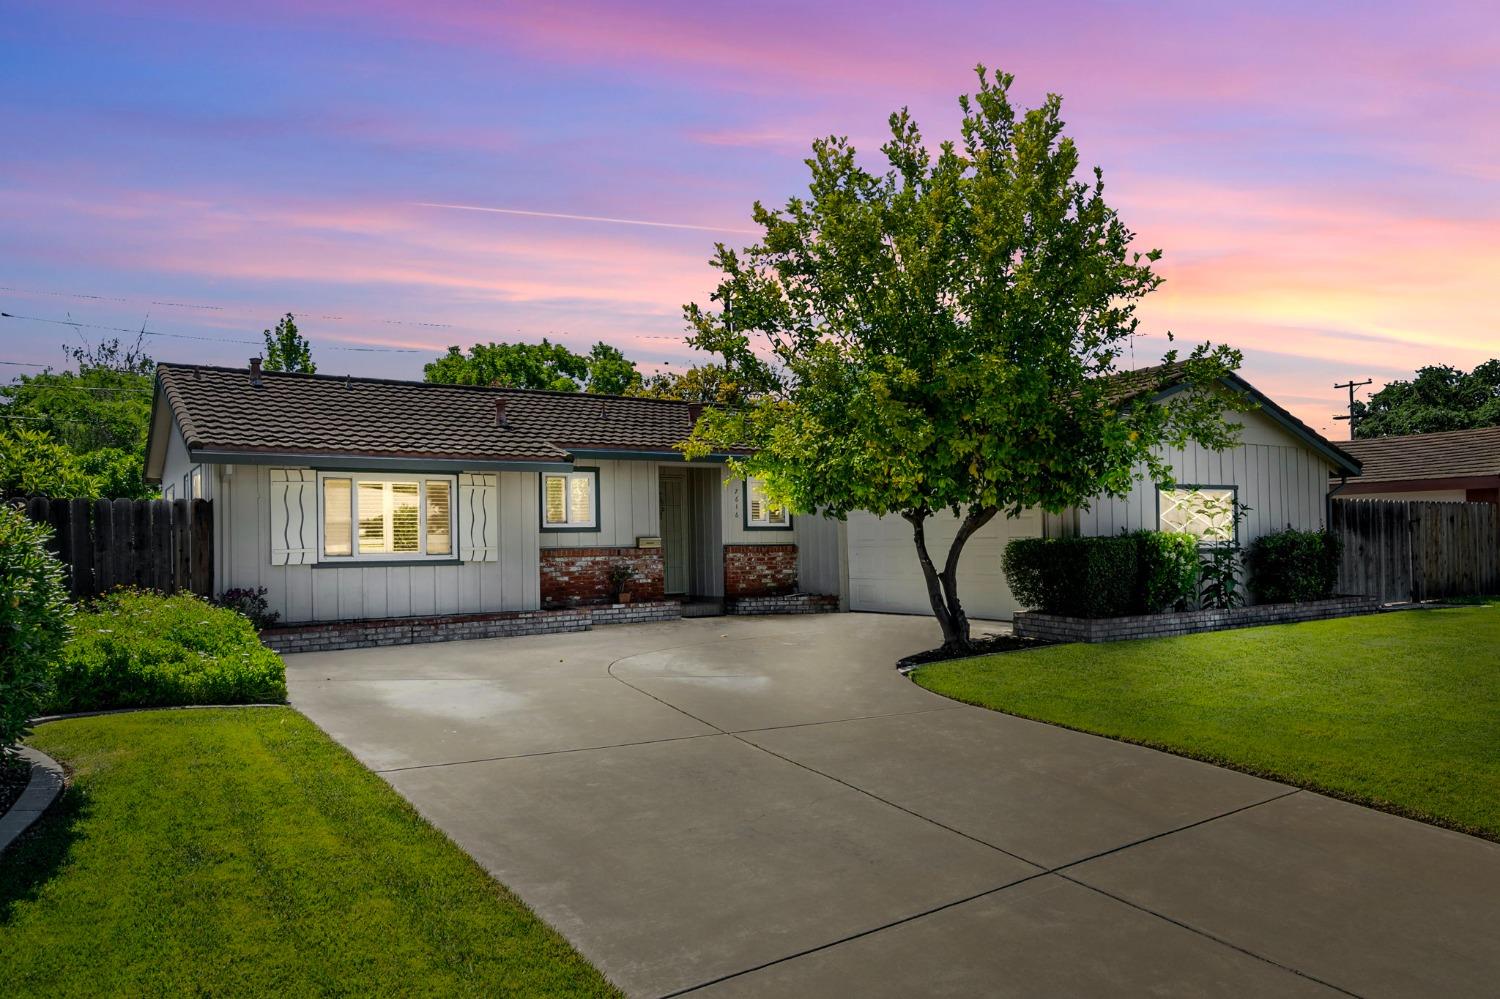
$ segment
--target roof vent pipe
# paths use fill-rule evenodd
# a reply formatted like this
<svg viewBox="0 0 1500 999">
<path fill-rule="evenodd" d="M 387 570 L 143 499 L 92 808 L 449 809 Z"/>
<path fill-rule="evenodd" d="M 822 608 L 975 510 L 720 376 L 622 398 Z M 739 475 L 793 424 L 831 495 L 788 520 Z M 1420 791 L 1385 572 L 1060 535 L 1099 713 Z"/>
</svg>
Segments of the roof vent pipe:
<svg viewBox="0 0 1500 999">
<path fill-rule="evenodd" d="M 249 366 L 250 382 L 253 387 L 260 387 L 263 385 L 262 378 L 262 359 L 258 356 L 249 359 Z"/>
<path fill-rule="evenodd" d="M 507 400 L 502 398 L 495 400 L 495 422 L 497 427 L 504 428 L 509 428 L 510 424 L 507 415 Z"/>
</svg>

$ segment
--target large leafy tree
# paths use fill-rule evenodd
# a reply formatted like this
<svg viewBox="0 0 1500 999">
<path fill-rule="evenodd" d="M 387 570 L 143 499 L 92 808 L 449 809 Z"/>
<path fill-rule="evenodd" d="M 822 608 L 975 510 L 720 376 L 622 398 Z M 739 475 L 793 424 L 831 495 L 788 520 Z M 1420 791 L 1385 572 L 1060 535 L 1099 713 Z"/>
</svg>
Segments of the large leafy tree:
<svg viewBox="0 0 1500 999">
<path fill-rule="evenodd" d="M 813 144 L 810 191 L 776 210 L 754 205 L 762 240 L 741 252 L 719 245 L 711 264 L 723 274 L 715 298 L 730 308 L 684 307 L 693 346 L 715 353 L 756 396 L 746 407 L 709 409 L 685 448 L 690 456 L 737 444 L 755 449 L 735 470 L 765 479 L 772 502 L 840 517 L 857 508 L 906 518 L 946 647 L 968 647 L 969 628 L 958 590 L 958 564 L 966 542 L 991 519 L 1037 506 L 1055 512 L 1104 494 L 1123 495 L 1141 475 L 1170 483 L 1172 472 L 1157 449 L 1194 440 L 1219 449 L 1233 442 L 1236 427 L 1224 421 L 1223 375 L 1238 364 L 1237 352 L 1204 344 L 1155 373 L 1124 380 L 1110 377 L 1137 327 L 1136 304 L 1161 282 L 1150 266 L 1160 254 L 1133 252 L 1133 236 L 1105 201 L 1101 171 L 1080 179 L 1075 144 L 1063 135 L 1058 96 L 1018 115 L 1009 98 L 1012 77 L 978 69 L 978 93 L 960 98 L 962 139 L 931 151 L 906 111 L 891 115 L 884 172 L 866 171 L 846 138 L 829 137 Z M 941 510 L 958 515 L 957 535 L 946 552 L 929 550 L 926 527 Z M 1190 386 L 1164 402 L 1152 390 L 1169 382 Z"/>
<path fill-rule="evenodd" d="M 1391 381 L 1366 402 L 1356 401 L 1354 412 L 1354 437 L 1363 438 L 1500 426 L 1500 359 L 1493 359 L 1476 366 L 1470 373 L 1448 365 L 1426 366 L 1416 371 L 1413 379 Z"/>
<path fill-rule="evenodd" d="M 112 338 L 83 347 L 64 348 L 77 370 L 25 375 L 0 388 L 0 486 L 9 493 L 144 498 L 155 492 L 144 480 L 144 449 L 150 415 L 154 362 L 143 350 L 139 336 L 133 344 Z"/>
<path fill-rule="evenodd" d="M 310 343 L 300 334 L 293 313 L 287 312 L 274 329 L 263 330 L 265 353 L 264 366 L 267 371 L 315 374 L 316 365 L 312 358 Z"/>
<path fill-rule="evenodd" d="M 681 371 L 659 371 L 643 379 L 630 394 L 653 398 L 706 403 L 722 406 L 739 406 L 749 401 L 750 396 L 746 389 L 724 365 L 710 363 L 689 367 Z"/>
<path fill-rule="evenodd" d="M 595 344 L 588 355 L 581 355 L 545 338 L 539 344 L 527 342 L 476 344 L 467 352 L 454 345 L 442 356 L 424 366 L 424 379 L 429 382 L 574 392 L 579 391 L 623 395 L 641 383 L 641 378 L 634 365 L 620 350 L 602 342 Z"/>
</svg>

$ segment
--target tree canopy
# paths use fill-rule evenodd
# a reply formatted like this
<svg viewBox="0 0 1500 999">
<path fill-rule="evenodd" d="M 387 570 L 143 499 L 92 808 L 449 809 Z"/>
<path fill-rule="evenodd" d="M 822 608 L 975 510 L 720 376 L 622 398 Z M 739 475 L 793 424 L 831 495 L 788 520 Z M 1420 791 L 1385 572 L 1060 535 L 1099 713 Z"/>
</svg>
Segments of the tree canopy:
<svg viewBox="0 0 1500 999">
<path fill-rule="evenodd" d="M 1237 427 L 1225 422 L 1222 377 L 1240 362 L 1236 351 L 1203 343 L 1184 357 L 1169 351 L 1162 376 L 1191 386 L 1163 403 L 1150 390 L 1122 399 L 1116 364 L 1138 330 L 1137 303 L 1162 281 L 1152 269 L 1160 251 L 1134 251 L 1133 234 L 1105 201 L 1101 171 L 1079 178 L 1079 152 L 1063 132 L 1060 97 L 1018 114 L 1008 96 L 1013 77 L 978 69 L 978 93 L 960 98 L 960 142 L 943 142 L 934 155 L 906 110 L 891 115 L 883 172 L 865 170 L 847 138 L 829 137 L 813 143 L 809 193 L 775 210 L 754 204 L 761 241 L 738 252 L 719 243 L 710 264 L 721 272 L 717 311 L 685 305 L 691 345 L 719 355 L 728 372 L 754 394 L 749 405 L 706 412 L 686 449 L 691 456 L 734 445 L 756 449 L 733 467 L 764 480 L 772 502 L 842 517 L 855 508 L 907 518 L 946 645 L 968 645 L 968 625 L 957 590 L 957 561 L 968 538 L 995 516 L 1034 507 L 1057 511 L 1104 494 L 1125 495 L 1141 475 L 1169 483 L 1173 474 L 1158 449 L 1195 440 L 1215 449 L 1232 444 Z M 953 545 L 934 560 L 924 538 L 929 517 L 946 509 L 962 518 Z"/>
<path fill-rule="evenodd" d="M 265 371 L 315 374 L 317 368 L 312 358 L 310 344 L 298 331 L 293 313 L 287 312 L 274 329 L 263 330 L 265 352 L 264 365 Z"/>
<path fill-rule="evenodd" d="M 65 348 L 78 370 L 22 375 L 0 391 L 0 491 L 65 496 L 143 498 L 155 493 L 144 481 L 144 449 L 150 415 L 154 361 L 142 350 L 140 338 L 128 345 L 117 338 L 84 347 Z"/>
<path fill-rule="evenodd" d="M 721 406 L 740 406 L 749 401 L 750 395 L 745 386 L 736 380 L 727 367 L 713 363 L 685 368 L 681 371 L 661 371 L 648 376 L 630 394 L 653 398 L 706 403 Z"/>
<path fill-rule="evenodd" d="M 1363 438 L 1500 426 L 1500 359 L 1490 359 L 1469 372 L 1447 365 L 1428 366 L 1418 369 L 1411 380 L 1394 380 L 1371 396 L 1368 402 L 1356 401 L 1354 409 L 1354 437 Z"/>
<path fill-rule="evenodd" d="M 572 392 L 582 391 L 601 394 L 627 394 L 641 384 L 641 376 L 620 350 L 602 342 L 596 343 L 585 356 L 544 338 L 539 344 L 528 342 L 476 344 L 467 352 L 454 345 L 442 356 L 424 366 L 424 377 L 427 382 Z"/>
</svg>

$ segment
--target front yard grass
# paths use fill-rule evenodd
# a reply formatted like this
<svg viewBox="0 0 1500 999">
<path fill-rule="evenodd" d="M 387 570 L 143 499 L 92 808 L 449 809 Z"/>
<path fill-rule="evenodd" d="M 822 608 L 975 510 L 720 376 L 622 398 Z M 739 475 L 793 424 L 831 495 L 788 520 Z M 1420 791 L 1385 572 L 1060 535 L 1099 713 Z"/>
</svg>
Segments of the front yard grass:
<svg viewBox="0 0 1500 999">
<path fill-rule="evenodd" d="M 240 708 L 147 712 L 53 722 L 39 727 L 29 741 L 70 768 L 73 782 L 41 823 L 0 857 L 0 960 L 6 996 L 121 995 L 615 995 L 613 988 L 564 940 L 409 807 L 396 793 L 291 708 Z"/>
<path fill-rule="evenodd" d="M 913 675 L 918 684 L 957 700 L 1202 759 L 1500 841 L 1500 603 L 1478 606 L 1412 611 L 1158 639 L 1094 645 L 1074 644 L 925 666 Z"/>
</svg>

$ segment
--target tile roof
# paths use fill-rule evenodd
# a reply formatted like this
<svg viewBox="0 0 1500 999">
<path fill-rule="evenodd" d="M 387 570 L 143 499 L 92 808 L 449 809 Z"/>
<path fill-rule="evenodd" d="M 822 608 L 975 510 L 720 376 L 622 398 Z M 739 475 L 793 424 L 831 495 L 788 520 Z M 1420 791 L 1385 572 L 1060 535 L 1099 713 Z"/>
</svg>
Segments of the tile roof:
<svg viewBox="0 0 1500 999">
<path fill-rule="evenodd" d="M 294 454 L 311 453 L 442 460 L 527 461 L 567 461 L 567 449 L 667 450 L 687 436 L 693 424 L 689 404 L 683 402 L 585 394 L 443 385 L 394 380 L 265 372 L 260 386 L 252 385 L 248 369 L 162 363 L 157 368 L 158 384 L 191 449 Z M 496 408 L 503 401 L 507 426 L 498 426 Z"/>
<path fill-rule="evenodd" d="M 1359 459 L 1363 466 L 1362 482 L 1489 476 L 1500 476 L 1500 426 L 1476 429 L 1359 439 L 1339 443 L 1341 447 Z"/>
</svg>

